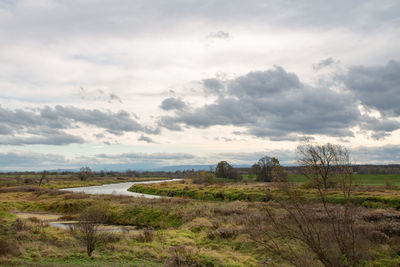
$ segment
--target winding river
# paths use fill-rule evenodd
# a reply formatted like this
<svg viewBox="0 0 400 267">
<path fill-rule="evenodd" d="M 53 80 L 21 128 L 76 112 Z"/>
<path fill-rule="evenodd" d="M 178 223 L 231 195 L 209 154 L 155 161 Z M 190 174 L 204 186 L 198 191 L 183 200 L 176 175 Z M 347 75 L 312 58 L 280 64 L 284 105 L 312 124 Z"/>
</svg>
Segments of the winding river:
<svg viewBox="0 0 400 267">
<path fill-rule="evenodd" d="M 153 195 L 131 192 L 127 191 L 132 185 L 137 184 L 147 184 L 178 181 L 183 179 L 172 179 L 168 180 L 143 181 L 135 182 L 128 182 L 108 184 L 97 186 L 78 187 L 70 188 L 58 189 L 62 191 L 79 192 L 89 194 L 107 194 L 129 196 L 138 197 L 153 198 L 161 198 L 161 196 Z M 42 221 L 48 222 L 50 226 L 65 229 L 69 229 L 73 225 L 77 223 L 77 221 L 58 221 L 62 215 L 56 214 L 35 213 L 23 212 L 18 212 L 14 214 L 19 218 L 26 219 L 33 217 L 35 217 Z M 99 231 L 106 232 L 120 232 L 127 231 L 136 230 L 136 227 L 131 226 L 111 225 L 102 225 Z"/>
<path fill-rule="evenodd" d="M 133 182 L 128 182 L 108 184 L 97 186 L 78 187 L 59 189 L 65 191 L 76 192 L 80 192 L 88 194 L 107 194 L 118 195 L 138 197 L 153 198 L 159 198 L 161 196 L 138 193 L 127 191 L 132 185 L 137 184 L 148 184 L 166 182 L 178 181 L 183 179 L 172 179 L 168 180 L 145 181 Z"/>
</svg>

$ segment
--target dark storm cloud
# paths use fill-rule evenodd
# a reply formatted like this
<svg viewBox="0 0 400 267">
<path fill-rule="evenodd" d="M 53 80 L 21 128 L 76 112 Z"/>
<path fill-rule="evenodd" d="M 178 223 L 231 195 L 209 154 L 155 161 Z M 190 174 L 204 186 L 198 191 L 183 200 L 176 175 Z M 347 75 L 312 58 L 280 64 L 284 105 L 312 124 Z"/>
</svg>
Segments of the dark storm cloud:
<svg viewBox="0 0 400 267">
<path fill-rule="evenodd" d="M 400 123 L 394 120 L 381 118 L 377 119 L 361 113 L 358 107 L 359 100 L 350 92 L 337 91 L 326 87 L 316 87 L 302 83 L 296 74 L 288 72 L 281 67 L 276 66 L 272 69 L 264 71 L 254 71 L 226 82 L 227 88 L 226 92 L 213 103 L 182 112 L 174 116 L 163 116 L 160 120 L 160 125 L 171 130 L 181 130 L 183 126 L 199 128 L 206 128 L 216 125 L 229 125 L 246 127 L 248 134 L 260 137 L 268 137 L 272 140 L 297 140 L 303 135 L 309 135 L 318 134 L 337 137 L 353 136 L 352 127 L 359 126 L 361 129 L 371 131 L 374 138 L 381 138 L 400 128 Z"/>
<path fill-rule="evenodd" d="M 342 78 L 347 88 L 352 91 L 361 102 L 364 106 L 376 109 L 385 115 L 390 116 L 400 116 L 400 62 L 394 60 L 389 62 L 384 66 L 374 66 L 370 67 L 360 66 L 350 68 L 349 73 Z"/>
<path fill-rule="evenodd" d="M 186 103 L 179 98 L 169 97 L 171 98 L 164 99 L 160 107 L 164 110 L 181 110 L 186 108 L 187 107 Z"/>
<path fill-rule="evenodd" d="M 118 112 L 103 111 L 96 109 L 83 109 L 70 106 L 62 106 L 58 105 L 54 107 L 37 108 L 32 110 L 17 109 L 13 110 L 0 107 L 0 140 L 0 144 L 14 145 L 37 144 L 63 145 L 73 143 L 84 143 L 82 137 L 72 135 L 63 131 L 66 130 L 79 128 L 79 124 L 100 128 L 116 135 L 121 135 L 125 132 L 135 132 L 158 133 L 157 128 L 156 130 L 141 126 L 128 112 L 122 110 Z"/>
</svg>

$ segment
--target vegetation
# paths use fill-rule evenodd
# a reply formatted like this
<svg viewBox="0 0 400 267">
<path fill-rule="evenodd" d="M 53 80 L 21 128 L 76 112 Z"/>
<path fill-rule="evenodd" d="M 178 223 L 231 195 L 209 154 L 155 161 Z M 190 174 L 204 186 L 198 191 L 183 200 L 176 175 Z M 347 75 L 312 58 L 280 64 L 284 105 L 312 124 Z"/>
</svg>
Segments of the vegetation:
<svg viewBox="0 0 400 267">
<path fill-rule="evenodd" d="M 91 257 L 93 252 L 100 241 L 101 236 L 98 229 L 100 225 L 107 222 L 107 211 L 104 206 L 98 205 L 100 204 L 96 204 L 88 207 L 83 211 L 79 217 L 79 222 L 71 227 L 71 232 L 78 240 L 83 242 L 86 246 L 86 251 L 88 256 Z"/>
<path fill-rule="evenodd" d="M 307 139 L 305 142 L 297 147 L 298 159 L 302 174 L 309 180 L 310 184 L 317 188 L 327 189 L 329 187 L 333 187 L 337 183 L 343 182 L 343 176 L 351 176 L 353 171 L 351 167 L 349 155 L 348 151 L 343 146 L 328 144 L 325 145 L 313 144 Z"/>
<path fill-rule="evenodd" d="M 249 173 L 248 169 L 236 169 L 242 179 L 230 179 L 212 171 L 189 171 L 173 173 L 141 173 L 130 170 L 124 173 L 94 172 L 85 179 L 81 179 L 77 173 L 24 173 L 0 174 L 0 266 L 128 266 L 352 266 L 400 266 L 400 198 L 399 194 L 400 176 L 396 174 L 356 174 L 354 170 L 363 168 L 351 166 L 347 153 L 341 147 L 324 145 L 330 152 L 328 175 L 320 176 L 321 164 L 301 164 L 301 168 L 283 168 L 277 160 L 266 161 L 267 173 L 271 179 L 260 179 L 257 172 Z M 147 179 L 163 179 L 175 176 L 185 180 L 150 184 L 137 184 L 131 187 L 131 191 L 165 196 L 169 198 L 152 199 L 107 195 L 89 195 L 56 190 L 67 187 L 95 185 Z M 55 228 L 52 222 L 74 221 L 76 225 L 68 229 Z M 108 232 L 103 229 L 107 225 L 128 227 L 119 232 Z M 46 218 L 57 213 L 60 221 L 50 221 Z M 19 212 L 28 212 L 32 215 L 23 217 Z"/>
<path fill-rule="evenodd" d="M 250 173 L 256 176 L 257 181 L 265 182 L 280 181 L 286 181 L 287 177 L 287 176 L 283 167 L 279 164 L 279 160 L 271 157 L 267 156 L 263 157 L 256 163 L 250 168 Z"/>
<path fill-rule="evenodd" d="M 218 163 L 215 171 L 215 175 L 216 177 L 232 179 L 237 180 L 239 179 L 239 176 L 237 170 L 232 167 L 229 163 L 225 161 L 222 161 Z"/>
</svg>

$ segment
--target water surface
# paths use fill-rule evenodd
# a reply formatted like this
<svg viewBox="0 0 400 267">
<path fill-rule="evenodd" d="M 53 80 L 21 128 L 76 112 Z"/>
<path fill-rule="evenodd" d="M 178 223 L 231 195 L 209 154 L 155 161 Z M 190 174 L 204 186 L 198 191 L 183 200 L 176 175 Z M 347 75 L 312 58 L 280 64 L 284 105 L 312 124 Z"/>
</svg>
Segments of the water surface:
<svg viewBox="0 0 400 267">
<path fill-rule="evenodd" d="M 167 182 L 178 181 L 183 179 L 171 179 L 169 180 L 144 181 L 132 182 L 126 182 L 120 183 L 106 184 L 98 186 L 93 186 L 81 187 L 69 188 L 59 189 L 63 191 L 80 192 L 88 194 L 107 194 L 118 195 L 138 197 L 153 198 L 160 198 L 161 196 L 145 194 L 126 191 L 133 185 L 136 184 L 147 184 Z"/>
</svg>

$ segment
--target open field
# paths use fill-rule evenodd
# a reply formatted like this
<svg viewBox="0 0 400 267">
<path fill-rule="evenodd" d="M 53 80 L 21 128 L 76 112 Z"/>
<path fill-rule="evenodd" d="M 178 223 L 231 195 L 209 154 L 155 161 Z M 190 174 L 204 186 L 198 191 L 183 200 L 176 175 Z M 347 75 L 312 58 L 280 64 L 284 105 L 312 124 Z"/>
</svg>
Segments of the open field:
<svg viewBox="0 0 400 267">
<path fill-rule="evenodd" d="M 80 181 L 70 176 L 51 179 L 40 188 L 34 184 L 16 184 L 10 181 L 16 177 L 2 177 L 3 184 L 10 185 L 0 187 L 0 241 L 2 245 L 0 252 L 0 266 L 7 266 L 161 266 L 269 266 L 273 263 L 278 266 L 293 266 L 290 256 L 278 251 L 267 249 L 262 240 L 258 239 L 271 223 L 266 215 L 266 210 L 271 209 L 282 217 L 286 224 L 290 222 L 285 211 L 273 198 L 286 195 L 275 183 L 244 182 L 240 183 L 221 183 L 210 185 L 196 185 L 187 180 L 180 182 L 145 185 L 135 185 L 134 189 L 148 190 L 150 194 L 161 193 L 167 195 L 179 192 L 185 198 L 150 199 L 115 196 L 90 195 L 59 191 L 54 189 L 75 186 L 80 186 L 129 181 L 134 179 L 123 177 L 108 177 L 86 181 Z M 365 239 L 362 243 L 371 247 L 359 263 L 364 266 L 398 266 L 400 262 L 400 212 L 396 210 L 400 205 L 400 192 L 396 188 L 388 189 L 384 182 L 376 185 L 355 187 L 354 199 L 358 199 L 357 228 Z M 46 222 L 41 220 L 41 216 L 17 219 L 16 212 L 41 212 L 54 219 L 61 215 L 60 220 L 75 220 L 89 207 L 100 207 L 107 215 L 107 224 L 134 226 L 139 230 L 105 234 L 91 258 L 86 255 L 84 246 L 69 231 L 51 227 Z M 294 240 L 278 239 L 279 247 L 289 243 L 297 249 L 295 253 L 303 259 L 303 266 L 321 266 L 317 259 L 308 256 L 311 252 L 305 247 Z M 314 189 L 303 188 L 301 183 L 296 187 L 309 204 L 317 210 L 321 207 Z M 341 206 L 332 204 L 344 202 L 339 191 L 332 189 L 328 195 L 333 210 Z M 369 175 L 365 180 L 374 180 Z"/>
<path fill-rule="evenodd" d="M 355 183 L 361 185 L 365 185 L 384 186 L 389 185 L 400 186 L 400 174 L 355 174 L 353 178 Z M 300 174 L 290 174 L 289 177 L 289 181 L 300 183 L 303 183 L 307 181 L 306 177 Z"/>
</svg>

